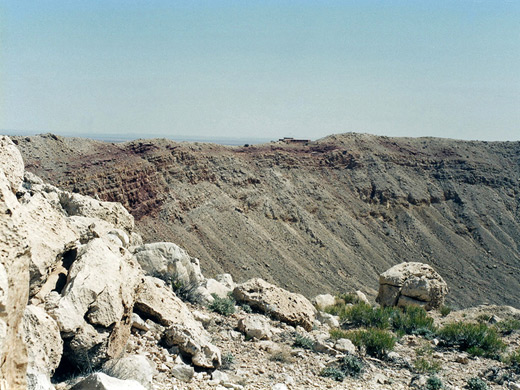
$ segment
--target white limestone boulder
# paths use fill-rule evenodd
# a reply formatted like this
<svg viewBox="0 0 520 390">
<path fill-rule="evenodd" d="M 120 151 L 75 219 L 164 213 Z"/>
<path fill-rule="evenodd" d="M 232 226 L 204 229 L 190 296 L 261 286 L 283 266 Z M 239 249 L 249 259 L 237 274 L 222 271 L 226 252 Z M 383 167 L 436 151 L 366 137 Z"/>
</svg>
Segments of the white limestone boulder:
<svg viewBox="0 0 520 390">
<path fill-rule="evenodd" d="M 199 260 L 191 256 L 183 249 L 173 243 L 167 242 L 157 242 L 140 246 L 135 248 L 134 253 L 135 257 L 145 273 L 151 276 L 157 277 L 168 282 L 172 281 L 183 288 L 189 288 L 189 286 L 197 287 L 204 279 L 200 269 Z"/>
<path fill-rule="evenodd" d="M 50 379 L 60 362 L 63 352 L 63 343 L 58 326 L 54 319 L 49 316 L 43 308 L 32 305 L 28 305 L 25 309 L 23 320 L 23 334 L 28 353 L 28 372 L 32 373 L 36 376 L 40 374 Z"/>
<path fill-rule="evenodd" d="M 71 390 L 140 390 L 146 390 L 146 388 L 138 382 L 134 380 L 124 380 L 111 377 L 103 373 L 98 372 L 91 375 L 81 381 L 71 388 Z"/>
<path fill-rule="evenodd" d="M 265 316 L 257 314 L 252 314 L 245 317 L 239 319 L 237 327 L 239 331 L 245 334 L 246 338 L 254 338 L 258 340 L 270 340 L 273 334 L 269 320 Z"/>
<path fill-rule="evenodd" d="M 23 313 L 29 297 L 29 273 L 30 249 L 27 245 L 27 226 L 24 220 L 23 210 L 14 193 L 21 187 L 24 167 L 22 158 L 18 150 L 8 137 L 0 136 L 0 143 L 0 388 L 22 389 L 26 387 L 27 350 L 23 339 L 22 324 Z"/>
<path fill-rule="evenodd" d="M 255 278 L 237 286 L 233 291 L 233 295 L 238 302 L 245 302 L 251 307 L 270 315 L 274 318 L 294 326 L 301 326 L 308 331 L 312 329 L 316 314 L 316 310 L 310 301 L 302 295 L 290 292 L 267 282 L 259 278 Z"/>
<path fill-rule="evenodd" d="M 446 283 L 440 275 L 430 266 L 426 264 L 414 262 L 399 264 L 391 268 L 380 275 L 379 286 L 379 291 L 376 301 L 383 306 L 401 306 L 416 305 L 421 306 L 428 310 L 440 307 L 444 302 L 445 297 L 448 292 L 448 288 Z"/>
<path fill-rule="evenodd" d="M 65 340 L 65 353 L 68 359 L 81 368 L 84 363 L 95 367 L 108 359 L 119 355 L 123 350 L 130 333 L 132 311 L 140 278 L 140 268 L 129 252 L 106 237 L 93 239 L 85 245 L 78 248 L 77 258 L 70 267 L 67 282 L 60 296 L 50 294 L 46 303 L 46 307 L 50 314 L 56 321 Z"/>
<path fill-rule="evenodd" d="M 156 371 L 155 364 L 145 356 L 141 355 L 129 355 L 121 358 L 114 359 L 104 364 L 103 371 L 112 377 L 125 380 L 133 380 L 138 382 L 149 390 L 152 386 L 152 381 Z"/>
<path fill-rule="evenodd" d="M 316 305 L 318 309 L 324 309 L 325 307 L 332 306 L 335 304 L 335 297 L 330 294 L 320 294 L 322 295 L 318 295 L 312 299 L 312 303 Z"/>
<path fill-rule="evenodd" d="M 136 313 L 143 317 L 151 319 L 161 325 L 168 327 L 164 334 L 164 340 L 168 346 L 178 346 L 183 353 L 190 356 L 194 365 L 206 368 L 217 368 L 221 362 L 220 350 L 211 343 L 211 338 L 200 322 L 196 320 L 184 302 L 174 294 L 164 281 L 147 275 L 140 286 L 134 309 Z"/>
</svg>

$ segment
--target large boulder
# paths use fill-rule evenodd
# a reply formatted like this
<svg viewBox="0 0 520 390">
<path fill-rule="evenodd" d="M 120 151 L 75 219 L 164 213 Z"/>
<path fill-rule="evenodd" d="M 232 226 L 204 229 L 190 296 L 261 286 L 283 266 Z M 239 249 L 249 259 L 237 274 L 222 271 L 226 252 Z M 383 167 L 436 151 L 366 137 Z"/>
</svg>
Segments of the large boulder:
<svg viewBox="0 0 520 390">
<path fill-rule="evenodd" d="M 46 307 L 50 314 L 57 322 L 65 342 L 64 357 L 71 364 L 81 369 L 96 367 L 111 358 L 118 356 L 123 351 L 130 333 L 132 311 L 140 278 L 140 268 L 128 251 L 120 246 L 108 236 L 94 239 L 77 249 L 77 255 L 68 272 L 67 282 L 62 291 L 56 291 L 47 296 Z"/>
<path fill-rule="evenodd" d="M 111 377 L 103 373 L 98 372 L 91 375 L 77 383 L 71 390 L 146 390 L 146 388 L 138 382 L 134 380 L 124 380 Z"/>
<path fill-rule="evenodd" d="M 164 334 L 164 341 L 169 346 L 178 346 L 182 353 L 190 357 L 194 365 L 206 368 L 217 368 L 221 362 L 220 350 L 211 343 L 211 338 L 200 322 L 196 320 L 184 302 L 175 295 L 165 282 L 157 278 L 146 276 L 140 286 L 138 296 L 135 305 L 135 312 L 145 318 L 149 318 L 163 326 L 169 327 Z"/>
<path fill-rule="evenodd" d="M 233 295 L 237 301 L 246 303 L 252 307 L 286 323 L 296 326 L 300 325 L 305 329 L 309 331 L 312 329 L 315 318 L 316 310 L 310 301 L 302 295 L 290 292 L 267 282 L 259 278 L 254 278 L 234 288 Z"/>
<path fill-rule="evenodd" d="M 133 380 L 138 382 L 149 390 L 152 386 L 153 377 L 156 373 L 155 364 L 143 355 L 130 355 L 115 359 L 106 363 L 102 370 L 112 377 L 125 380 Z"/>
<path fill-rule="evenodd" d="M 183 249 L 173 243 L 165 242 L 159 242 L 155 243 L 147 244 L 135 248 L 134 255 L 144 271 L 149 275 L 159 278 L 167 282 L 173 282 L 184 288 L 191 286 L 194 288 L 200 284 L 204 279 L 200 269 L 199 260 L 191 256 Z"/>
<path fill-rule="evenodd" d="M 50 378 L 60 363 L 63 351 L 63 344 L 58 326 L 55 321 L 47 314 L 43 308 L 32 305 L 28 305 L 25 309 L 23 320 L 23 334 L 28 352 L 28 363 L 27 374 L 29 381 L 28 388 L 31 389 L 31 383 L 37 383 L 42 381 L 39 377 L 46 378 L 45 382 L 50 382 Z"/>
<path fill-rule="evenodd" d="M 29 272 L 30 250 L 27 244 L 27 226 L 23 218 L 23 211 L 17 199 L 15 194 L 21 185 L 24 167 L 22 158 L 18 150 L 9 138 L 2 136 L 0 140 L 0 388 L 19 389 L 26 388 L 26 375 L 27 353 L 22 330 L 22 318 L 29 294 Z"/>
<path fill-rule="evenodd" d="M 448 288 L 446 283 L 440 275 L 430 266 L 426 264 L 415 262 L 397 264 L 380 275 L 379 286 L 379 291 L 376 301 L 383 306 L 401 306 L 416 305 L 421 306 L 428 310 L 440 307 L 444 302 L 445 297 L 448 292 Z"/>
<path fill-rule="evenodd" d="M 329 306 L 333 306 L 335 303 L 335 297 L 330 294 L 320 294 L 322 295 L 318 295 L 313 298 L 312 303 L 316 305 L 318 309 L 322 310 L 327 307 Z"/>
<path fill-rule="evenodd" d="M 23 183 L 18 192 L 24 211 L 24 219 L 27 225 L 27 242 L 31 249 L 30 276 L 30 295 L 35 304 L 41 303 L 46 295 L 54 288 L 60 273 L 67 274 L 57 265 L 64 265 L 65 269 L 70 265 L 65 257 L 80 243 L 84 244 L 93 239 L 111 233 L 113 238 L 122 246 L 129 246 L 129 235 L 133 226 L 133 218 L 120 204 L 100 201 L 77 194 L 72 194 L 45 183 L 38 177 L 26 171 Z M 50 277 L 49 283 L 45 286 Z"/>
<path fill-rule="evenodd" d="M 207 305 L 214 301 L 214 296 L 217 296 L 221 298 L 225 298 L 233 291 L 228 286 L 214 279 L 210 278 L 204 280 L 195 291 L 193 295 L 194 300 L 198 303 L 202 305 Z"/>
<path fill-rule="evenodd" d="M 237 327 L 239 331 L 245 334 L 246 338 L 254 338 L 258 340 L 267 340 L 271 339 L 272 335 L 272 330 L 269 321 L 265 316 L 257 314 L 252 314 L 245 317 L 239 319 Z"/>
<path fill-rule="evenodd" d="M 108 222 L 116 228 L 124 230 L 130 233 L 134 227 L 134 218 L 120 203 L 99 201 L 90 197 L 64 191 L 59 191 L 59 197 L 60 205 L 68 216 L 81 216 L 93 218 Z"/>
</svg>

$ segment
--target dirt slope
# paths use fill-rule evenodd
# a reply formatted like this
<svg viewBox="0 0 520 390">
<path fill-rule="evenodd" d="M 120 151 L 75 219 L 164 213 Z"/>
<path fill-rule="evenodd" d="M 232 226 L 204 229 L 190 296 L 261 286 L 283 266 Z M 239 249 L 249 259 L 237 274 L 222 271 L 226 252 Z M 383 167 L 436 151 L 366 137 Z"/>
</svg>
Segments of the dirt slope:
<svg viewBox="0 0 520 390">
<path fill-rule="evenodd" d="M 160 139 L 115 144 L 49 135 L 14 138 L 26 160 L 26 169 L 63 188 L 122 203 L 136 216 L 138 228 L 147 241 L 172 240 L 200 259 L 204 274 L 230 272 L 238 281 L 255 275 L 308 296 L 358 288 L 374 296 L 379 273 L 401 261 L 420 261 L 433 265 L 450 285 L 450 303 L 459 307 L 489 302 L 520 307 L 520 142 L 469 142 L 430 138 L 392 138 L 358 134 L 345 134 L 328 137 L 306 145 L 275 143 L 246 147 L 231 147 L 199 143 L 181 143 Z"/>
</svg>

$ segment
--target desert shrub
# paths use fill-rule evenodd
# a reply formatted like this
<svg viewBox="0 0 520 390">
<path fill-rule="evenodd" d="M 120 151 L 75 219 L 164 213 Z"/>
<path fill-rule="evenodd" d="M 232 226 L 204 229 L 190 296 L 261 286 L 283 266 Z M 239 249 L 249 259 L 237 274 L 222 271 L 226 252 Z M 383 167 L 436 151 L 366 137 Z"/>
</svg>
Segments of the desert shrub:
<svg viewBox="0 0 520 390">
<path fill-rule="evenodd" d="M 294 360 L 293 359 L 290 353 L 290 352 L 285 349 L 281 350 L 275 351 L 270 355 L 269 359 L 272 361 L 283 363 L 290 363 Z"/>
<path fill-rule="evenodd" d="M 503 335 L 508 335 L 514 332 L 515 331 L 520 329 L 520 320 L 514 319 L 507 319 L 509 320 L 504 320 L 499 322 L 495 324 L 495 329 L 496 327 L 497 331 Z"/>
<path fill-rule="evenodd" d="M 348 331 L 336 328 L 333 328 L 329 330 L 329 334 L 330 336 L 333 340 L 337 340 L 343 338 L 348 338 L 347 335 L 348 335 Z"/>
<path fill-rule="evenodd" d="M 221 366 L 222 369 L 230 369 L 235 359 L 232 353 L 228 352 L 224 354 L 223 353 L 221 360 L 222 361 Z"/>
<path fill-rule="evenodd" d="M 443 388 L 443 385 L 441 379 L 436 376 L 430 376 L 427 380 L 426 385 L 426 389 L 429 390 L 438 390 Z"/>
<path fill-rule="evenodd" d="M 439 372 L 441 368 L 441 364 L 433 359 L 424 357 L 421 357 L 414 360 L 414 368 L 417 373 L 426 374 L 433 374 Z"/>
<path fill-rule="evenodd" d="M 433 318 L 429 317 L 425 309 L 418 306 L 408 306 L 400 310 L 398 309 L 393 311 L 391 319 L 392 327 L 398 334 L 416 334 L 426 336 L 433 335 L 435 330 Z"/>
<path fill-rule="evenodd" d="M 499 354 L 506 346 L 495 329 L 482 323 L 471 323 L 457 322 L 447 324 L 437 332 L 438 336 L 441 340 L 443 345 L 457 347 L 463 351 L 467 351 L 470 355 L 483 356 L 494 358 L 498 358 Z"/>
<path fill-rule="evenodd" d="M 345 377 L 344 373 L 338 368 L 333 366 L 329 366 L 331 367 L 325 367 L 320 373 L 321 376 L 325 377 L 329 377 L 339 382 L 343 381 Z"/>
<path fill-rule="evenodd" d="M 198 283 L 189 281 L 188 282 L 184 281 L 178 274 L 174 274 L 168 277 L 168 281 L 171 288 L 176 295 L 180 298 L 185 301 L 194 302 L 198 299 L 197 294 Z"/>
<path fill-rule="evenodd" d="M 252 313 L 252 309 L 251 306 L 245 303 L 241 303 L 239 306 L 244 312 L 248 313 Z"/>
<path fill-rule="evenodd" d="M 433 351 L 432 347 L 428 344 L 427 344 L 422 347 L 417 348 L 416 351 L 417 358 L 414 361 L 414 368 L 417 373 L 426 374 L 434 374 L 440 371 L 441 367 L 441 364 L 433 358 Z"/>
<path fill-rule="evenodd" d="M 339 301 L 343 301 L 344 304 L 355 304 L 360 303 L 359 297 L 356 294 L 352 293 L 343 293 L 345 294 L 341 294 L 337 295 L 338 302 Z"/>
<path fill-rule="evenodd" d="M 395 337 L 389 332 L 381 329 L 373 328 L 362 329 L 349 332 L 347 336 L 357 347 L 364 346 L 367 354 L 379 358 L 386 356 L 388 352 L 394 348 L 396 341 Z"/>
<path fill-rule="evenodd" d="M 340 299 L 336 299 L 336 303 L 334 305 L 323 307 L 323 311 L 330 314 L 340 316 L 344 315 L 345 312 L 349 306 L 347 306 L 344 300 Z"/>
<path fill-rule="evenodd" d="M 387 329 L 390 325 L 390 319 L 393 309 L 389 308 L 373 308 L 371 305 L 361 302 L 347 308 L 344 313 L 340 314 L 340 318 L 342 321 L 346 321 L 350 324 L 357 327 L 375 327 L 381 329 Z"/>
<path fill-rule="evenodd" d="M 347 354 L 337 362 L 341 371 L 346 375 L 344 376 L 358 377 L 362 373 L 364 366 L 363 362 L 357 357 L 350 354 Z"/>
<path fill-rule="evenodd" d="M 217 313 L 225 316 L 229 316 L 235 312 L 235 301 L 230 298 L 222 298 L 216 295 L 217 294 L 212 294 L 214 300 L 208 306 L 210 310 Z"/>
<path fill-rule="evenodd" d="M 321 371 L 320 375 L 326 377 L 330 377 L 338 381 L 343 381 L 344 378 L 348 376 L 357 378 L 363 370 L 364 366 L 363 362 L 358 358 L 352 355 L 348 354 L 347 355 L 335 362 L 331 365 L 325 368 Z"/>
<path fill-rule="evenodd" d="M 314 349 L 314 341 L 310 338 L 304 336 L 298 333 L 296 333 L 294 338 L 293 347 L 300 348 L 302 348 L 312 350 Z"/>
<path fill-rule="evenodd" d="M 466 388 L 470 390 L 487 390 L 488 388 L 487 384 L 481 379 L 477 377 L 472 377 L 474 378 L 470 378 L 467 382 Z"/>
<path fill-rule="evenodd" d="M 517 373 L 520 374 L 520 348 L 504 358 L 504 363 L 506 363 L 509 367 L 510 368 Z"/>
<path fill-rule="evenodd" d="M 484 313 L 477 316 L 476 320 L 481 323 L 487 323 L 492 319 L 492 315 L 490 314 Z"/>
<path fill-rule="evenodd" d="M 451 311 L 452 310 L 450 306 L 444 305 L 440 307 L 440 314 L 444 317 L 448 315 Z"/>
</svg>

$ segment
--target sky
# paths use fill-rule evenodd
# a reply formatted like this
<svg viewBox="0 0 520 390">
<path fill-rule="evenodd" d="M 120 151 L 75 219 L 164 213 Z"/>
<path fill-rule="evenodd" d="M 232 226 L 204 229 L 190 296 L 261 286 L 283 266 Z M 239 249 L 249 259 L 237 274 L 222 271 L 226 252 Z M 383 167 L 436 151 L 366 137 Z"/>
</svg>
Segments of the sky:
<svg viewBox="0 0 520 390">
<path fill-rule="evenodd" d="M 275 139 L 287 136 L 316 139 L 333 133 L 356 132 L 390 136 L 431 136 L 464 139 L 495 140 L 520 140 L 520 0 L 353 1 L 301 0 L 183 1 L 87 0 L 0 0 L 0 133 L 16 132 L 90 136 L 104 134 L 141 138 L 153 136 L 214 138 Z"/>
</svg>

